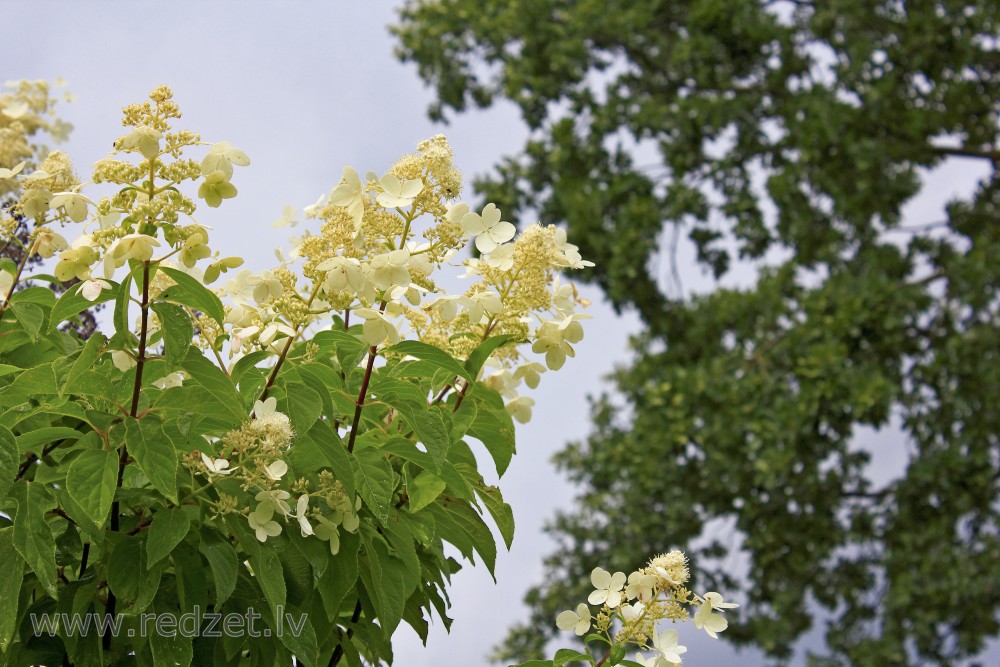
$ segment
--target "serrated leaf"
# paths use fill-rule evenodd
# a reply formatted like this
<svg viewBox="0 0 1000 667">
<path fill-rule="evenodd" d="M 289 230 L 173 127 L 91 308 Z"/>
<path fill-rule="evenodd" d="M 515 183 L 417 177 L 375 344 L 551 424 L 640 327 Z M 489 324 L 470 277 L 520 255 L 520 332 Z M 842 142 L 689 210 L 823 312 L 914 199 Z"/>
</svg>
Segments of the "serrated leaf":
<svg viewBox="0 0 1000 667">
<path fill-rule="evenodd" d="M 438 530 L 438 536 L 453 545 L 471 562 L 475 562 L 473 552 L 479 553 L 491 575 L 495 577 L 494 572 L 496 557 L 496 547 L 492 533 L 479 515 L 468 502 L 451 500 L 443 501 L 439 500 L 426 508 L 433 518 Z"/>
<path fill-rule="evenodd" d="M 20 466 L 20 452 L 14 436 L 6 427 L 0 426 L 0 497 L 4 497 L 7 493 L 14 481 Z"/>
<path fill-rule="evenodd" d="M 177 493 L 176 478 L 178 463 L 176 447 L 164 430 L 162 424 L 150 415 L 140 420 L 126 418 L 126 438 L 129 452 L 136 461 L 139 467 L 155 488 L 173 502 L 177 503 Z"/>
<path fill-rule="evenodd" d="M 14 546 L 51 596 L 56 598 L 56 584 L 55 541 L 50 527 L 46 519 L 46 513 L 55 507 L 55 502 L 40 484 L 28 482 L 21 479 L 10 488 L 10 495 L 17 503 L 17 513 L 14 518 L 12 538 Z"/>
<path fill-rule="evenodd" d="M 357 451 L 351 459 L 354 469 L 355 486 L 363 501 L 380 521 L 384 522 L 388 519 L 388 515 L 393 489 L 393 473 L 392 468 L 384 454 L 376 449 L 372 448 Z"/>
<path fill-rule="evenodd" d="M 568 663 L 576 661 L 582 661 L 592 665 L 591 657 L 587 654 L 571 649 L 564 648 L 557 651 L 552 662 L 553 662 L 554 667 L 560 667 Z"/>
<path fill-rule="evenodd" d="M 164 336 L 165 357 L 168 367 L 175 368 L 184 360 L 191 345 L 193 336 L 193 324 L 189 315 L 184 309 L 171 303 L 155 302 L 150 306 L 158 317 Z"/>
<path fill-rule="evenodd" d="M 65 391 L 72 393 L 74 392 L 73 384 L 85 373 L 90 372 L 93 366 L 99 358 L 103 351 L 107 343 L 107 339 L 101 332 L 94 332 L 82 347 L 66 378 L 65 385 Z"/>
<path fill-rule="evenodd" d="M 356 367 L 361 358 L 369 349 L 368 345 L 362 340 L 347 332 L 339 330 L 328 330 L 318 332 L 313 338 L 311 342 L 319 346 L 321 350 L 328 353 L 332 351 L 344 371 L 348 373 Z"/>
<path fill-rule="evenodd" d="M 167 267 L 161 266 L 158 268 L 177 283 L 161 292 L 160 299 L 167 301 L 172 301 L 204 313 L 221 325 L 224 323 L 225 313 L 221 300 L 210 290 L 193 277 L 179 270 Z"/>
<path fill-rule="evenodd" d="M 383 631 L 387 637 L 391 636 L 401 620 L 408 595 L 406 588 L 406 569 L 403 563 L 390 555 L 388 549 L 380 537 L 362 533 L 364 549 L 359 560 L 359 575 L 374 606 Z"/>
<path fill-rule="evenodd" d="M 0 562 L 3 566 L 0 570 L 0 652 L 6 652 L 15 632 L 20 589 L 24 576 L 24 562 L 21 556 L 14 547 L 13 538 L 13 529 L 4 527 L 0 532 Z"/>
<path fill-rule="evenodd" d="M 318 394 L 305 384 L 296 382 L 284 385 L 285 395 L 279 410 L 287 414 L 295 431 L 299 433 L 308 432 L 317 421 L 322 413 L 323 407 L 322 402 Z"/>
<path fill-rule="evenodd" d="M 231 596 L 236 586 L 239 561 L 237 552 L 229 542 L 221 537 L 207 526 L 204 526 L 201 533 L 202 537 L 199 550 L 208 562 L 214 576 L 216 595 L 215 606 L 217 610 Z"/>
<path fill-rule="evenodd" d="M 206 358 L 202 354 L 197 348 L 191 348 L 183 362 L 182 366 L 190 375 L 190 381 L 202 387 L 210 394 L 215 414 L 235 427 L 248 417 L 232 379 Z"/>
<path fill-rule="evenodd" d="M 438 348 L 416 340 L 406 340 L 383 350 L 383 352 L 406 355 L 427 361 L 452 374 L 469 380 L 473 379 L 468 370 L 458 361 L 446 352 Z"/>
<path fill-rule="evenodd" d="M 503 476 L 515 452 L 515 435 L 513 421 L 504 406 L 502 398 L 497 393 L 482 386 L 477 386 L 473 392 L 477 405 L 477 412 L 467 431 L 467 435 L 480 440 L 487 449 L 495 464 L 498 476 Z"/>
<path fill-rule="evenodd" d="M 513 513 L 511 506 L 504 502 L 498 487 L 478 485 L 476 489 L 477 494 L 496 524 L 508 550 L 511 548 L 515 525 Z"/>
<path fill-rule="evenodd" d="M 129 307 L 130 301 L 129 299 L 132 282 L 132 276 L 130 272 L 123 280 L 115 294 L 115 307 L 113 317 L 113 322 L 115 327 L 115 331 L 120 335 L 128 336 L 130 329 Z"/>
<path fill-rule="evenodd" d="M 381 376 L 373 384 L 371 392 L 378 400 L 394 408 L 414 431 L 419 442 L 423 443 L 428 452 L 436 462 L 440 463 L 445 460 L 451 441 L 449 430 L 446 425 L 439 406 L 427 406 L 426 398 L 417 386 L 407 381 Z"/>
<path fill-rule="evenodd" d="M 41 333 L 44 324 L 45 316 L 45 312 L 42 307 L 34 303 L 26 302 L 11 302 L 10 309 L 16 317 L 17 320 L 28 335 L 32 342 L 37 342 Z"/>
<path fill-rule="evenodd" d="M 112 285 L 112 289 L 102 290 L 95 300 L 91 301 L 82 296 L 76 288 L 69 289 L 60 296 L 54 305 L 50 314 L 48 328 L 48 332 L 55 331 L 59 325 L 89 308 L 117 298 L 121 284 L 107 281 Z"/>
<path fill-rule="evenodd" d="M 502 335 L 492 336 L 482 343 L 474 350 L 470 354 L 464 365 L 466 369 L 471 377 L 477 377 L 491 354 L 499 347 L 510 342 L 518 339 L 518 337 L 510 334 L 500 334 Z"/>
<path fill-rule="evenodd" d="M 408 499 L 407 506 L 411 512 L 417 512 L 431 503 L 446 489 L 446 483 L 430 471 L 424 470 L 411 478 L 407 474 L 407 493 Z"/>
<path fill-rule="evenodd" d="M 186 513 L 182 509 L 176 508 L 158 510 L 155 514 L 149 528 L 146 542 L 147 562 L 147 568 L 151 567 L 170 554 L 173 550 L 186 536 L 190 526 L 190 521 Z"/>
<path fill-rule="evenodd" d="M 84 434 L 76 429 L 66 427 L 46 427 L 33 430 L 33 431 L 16 436 L 16 441 L 18 449 L 23 453 L 34 451 L 40 453 L 42 447 L 47 444 L 61 440 L 74 441 L 80 438 Z"/>
<path fill-rule="evenodd" d="M 82 453 L 69 465 L 66 477 L 66 490 L 79 507 L 83 510 L 92 521 L 99 526 L 103 525 L 110 509 L 115 495 L 119 460 L 117 452 L 98 450 L 90 450 Z"/>
</svg>

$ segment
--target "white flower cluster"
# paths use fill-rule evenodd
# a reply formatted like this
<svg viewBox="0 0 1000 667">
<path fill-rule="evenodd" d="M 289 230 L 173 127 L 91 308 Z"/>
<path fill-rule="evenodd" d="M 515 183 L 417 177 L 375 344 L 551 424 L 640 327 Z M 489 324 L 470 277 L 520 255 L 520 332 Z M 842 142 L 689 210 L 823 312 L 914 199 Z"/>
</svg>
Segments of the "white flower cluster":
<svg viewBox="0 0 1000 667">
<path fill-rule="evenodd" d="M 635 654 L 635 662 L 650 667 L 664 667 L 681 664 L 681 655 L 688 650 L 679 643 L 677 630 L 658 631 L 657 623 L 663 619 L 673 622 L 693 620 L 695 626 L 714 638 L 729 626 L 723 612 L 739 605 L 726 602 L 721 594 L 712 591 L 701 596 L 692 593 L 685 588 L 689 575 L 685 555 L 676 550 L 651 559 L 647 566 L 627 575 L 622 572 L 611 573 L 599 567 L 592 570 L 591 581 L 595 590 L 588 597 L 589 605 L 601 605 L 595 617 L 587 604 L 580 603 L 576 609 L 562 612 L 556 618 L 557 627 L 584 637 L 593 630 L 610 645 L 631 644 L 652 655 Z M 692 617 L 689 607 L 698 607 Z"/>
</svg>

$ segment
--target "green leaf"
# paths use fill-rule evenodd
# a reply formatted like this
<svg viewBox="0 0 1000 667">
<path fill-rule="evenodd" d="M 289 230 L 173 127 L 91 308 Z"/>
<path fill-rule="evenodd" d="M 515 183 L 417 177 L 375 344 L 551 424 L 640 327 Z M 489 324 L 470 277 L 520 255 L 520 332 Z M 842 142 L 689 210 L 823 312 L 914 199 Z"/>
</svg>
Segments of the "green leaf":
<svg viewBox="0 0 1000 667">
<path fill-rule="evenodd" d="M 179 270 L 160 265 L 159 269 L 177 283 L 161 292 L 160 296 L 162 300 L 175 302 L 206 314 L 220 324 L 224 325 L 225 313 L 221 300 L 210 290 L 193 277 Z"/>
<path fill-rule="evenodd" d="M 450 355 L 439 348 L 414 340 L 406 340 L 383 350 L 384 353 L 393 353 L 411 356 L 430 362 L 436 366 L 464 379 L 469 380 L 475 379 L 464 366 Z"/>
<path fill-rule="evenodd" d="M 0 532 L 0 562 L 3 566 L 0 570 L 0 652 L 6 652 L 12 639 L 17 626 L 19 594 L 24 575 L 24 562 L 14 545 L 12 528 L 2 528 Z"/>
<path fill-rule="evenodd" d="M 185 511 L 178 508 L 157 510 L 149 528 L 146 542 L 147 568 L 151 567 L 170 554 L 173 550 L 184 538 L 187 534 L 190 526 L 190 521 Z"/>
<path fill-rule="evenodd" d="M 323 407 L 320 397 L 314 390 L 302 383 L 289 383 L 284 386 L 285 396 L 279 410 L 287 414 L 295 431 L 299 433 L 308 432 L 317 421 L 322 413 Z"/>
<path fill-rule="evenodd" d="M 307 434 L 299 436 L 289 456 L 293 460 L 302 461 L 306 470 L 318 470 L 324 467 L 329 467 L 333 474 L 344 486 L 349 496 L 353 496 L 355 492 L 355 466 L 339 435 L 330 424 L 324 421 L 317 421 Z"/>
<path fill-rule="evenodd" d="M 476 489 L 478 496 L 494 520 L 508 550 L 511 548 L 515 526 L 513 512 L 511 506 L 503 501 L 499 487 L 478 485 Z"/>
<path fill-rule="evenodd" d="M 371 448 L 355 452 L 351 460 L 354 468 L 355 487 L 365 503 L 376 517 L 383 522 L 387 521 L 393 489 L 393 470 L 385 455 L 377 449 Z"/>
<path fill-rule="evenodd" d="M 327 330 L 316 333 L 311 342 L 319 346 L 321 350 L 328 353 L 332 351 L 340 364 L 342 370 L 349 373 L 357 366 L 361 358 L 369 349 L 364 341 L 349 333 L 339 330 Z"/>
<path fill-rule="evenodd" d="M 19 469 L 20 463 L 20 451 L 17 443 L 11 431 L 4 426 L 0 426 L 0 497 L 4 497 L 7 493 L 13 483 Z"/>
<path fill-rule="evenodd" d="M 17 447 L 22 452 L 34 451 L 40 454 L 42 446 L 61 440 L 74 441 L 80 438 L 83 434 L 81 431 L 67 427 L 44 427 L 16 436 Z"/>
<path fill-rule="evenodd" d="M 10 309 L 14 314 L 24 330 L 28 335 L 32 342 L 37 342 L 39 338 L 45 319 L 45 312 L 39 305 L 32 303 L 17 303 L 11 302 Z"/>
<path fill-rule="evenodd" d="M 609 653 L 609 664 L 613 666 L 621 663 L 625 659 L 626 651 L 626 647 L 622 644 L 615 644 L 611 646 Z"/>
<path fill-rule="evenodd" d="M 120 284 L 109 281 L 113 289 L 103 290 L 93 302 L 80 295 L 77 288 L 72 288 L 63 293 L 56 302 L 52 309 L 49 319 L 48 332 L 55 331 L 59 325 L 89 308 L 104 302 L 116 299 L 121 288 Z"/>
<path fill-rule="evenodd" d="M 492 336 L 478 346 L 469 356 L 464 365 L 470 377 L 477 377 L 491 354 L 499 347 L 512 341 L 519 340 L 517 336 L 510 334 L 500 334 L 502 335 Z"/>
<path fill-rule="evenodd" d="M 153 667 L 187 667 L 192 664 L 193 656 L 193 638 L 179 632 L 163 632 L 155 631 L 149 634 L 149 644 L 153 660 Z M 156 610 L 162 614 L 176 614 L 175 610 L 168 608 L 158 609 Z"/>
<path fill-rule="evenodd" d="M 512 419 L 505 409 L 502 398 L 497 393 L 482 386 L 477 385 L 472 393 L 477 404 L 477 412 L 466 434 L 480 440 L 487 449 L 495 464 L 498 475 L 502 476 L 508 467 L 515 451 L 515 433 Z"/>
<path fill-rule="evenodd" d="M 576 661 L 582 661 L 592 665 L 594 663 L 589 654 L 580 652 L 572 649 L 568 649 L 564 648 L 557 651 L 552 662 L 555 667 L 560 667 L 568 663 Z"/>
<path fill-rule="evenodd" d="M 241 357 L 233 366 L 230 377 L 233 382 L 238 385 L 245 374 L 257 364 L 274 355 L 268 350 L 258 350 Z"/>
<path fill-rule="evenodd" d="M 206 525 L 201 532 L 202 537 L 199 550 L 208 562 L 214 578 L 216 595 L 215 604 L 216 609 L 220 608 L 225 601 L 231 596 L 236 586 L 239 561 L 237 553 L 231 544 Z"/>
<path fill-rule="evenodd" d="M 36 575 L 38 580 L 52 597 L 56 597 L 56 582 L 55 541 L 50 527 L 46 519 L 46 513 L 55 507 L 55 502 L 40 484 L 28 482 L 22 479 L 11 486 L 10 495 L 17 503 L 17 513 L 14 518 L 13 533 L 13 543 L 15 548 Z"/>
<path fill-rule="evenodd" d="M 531 660 L 526 662 L 515 665 L 511 665 L 508 667 L 554 667 L 553 661 L 549 660 Z"/>
<path fill-rule="evenodd" d="M 359 559 L 359 575 L 374 606 L 383 631 L 387 637 L 391 636 L 401 620 L 408 595 L 406 583 L 407 576 L 405 565 L 399 560 L 390 555 L 387 547 L 379 535 L 369 535 L 363 531 L 361 535 L 364 549 Z"/>
<path fill-rule="evenodd" d="M 434 520 L 440 537 L 454 545 L 469 562 L 475 562 L 473 552 L 479 553 L 491 575 L 495 578 L 494 571 L 496 556 L 496 547 L 493 536 L 489 528 L 469 503 L 462 501 L 440 500 L 427 507 L 425 511 L 430 513 Z"/>
<path fill-rule="evenodd" d="M 12 296 L 10 302 L 11 306 L 21 303 L 29 303 L 38 305 L 44 310 L 50 310 L 55 303 L 56 299 L 54 292 L 48 288 L 40 286 L 32 286 L 21 290 L 16 291 Z"/>
<path fill-rule="evenodd" d="M 172 502 L 177 503 L 177 493 L 176 478 L 178 466 L 178 459 L 175 445 L 165 432 L 161 423 L 151 415 L 147 415 L 140 420 L 126 418 L 126 438 L 129 452 L 135 459 L 139 467 L 155 488 L 166 496 Z"/>
<path fill-rule="evenodd" d="M 99 358 L 107 344 L 107 339 L 101 332 L 94 332 L 83 346 L 68 374 L 65 383 L 65 390 L 72 394 L 75 391 L 73 386 L 82 375 L 90 371 Z"/>
<path fill-rule="evenodd" d="M 392 378 L 380 376 L 373 384 L 371 392 L 377 399 L 393 407 L 414 431 L 419 441 L 424 444 L 428 452 L 436 462 L 441 463 L 446 459 L 451 440 L 449 431 L 442 416 L 441 406 L 428 406 L 426 398 L 417 386 L 409 382 Z"/>
<path fill-rule="evenodd" d="M 407 475 L 406 487 L 408 499 L 408 507 L 411 512 L 417 512 L 431 503 L 446 489 L 446 483 L 431 472 L 425 470 L 411 478 Z"/>
<path fill-rule="evenodd" d="M 154 302 L 151 307 L 158 317 L 164 336 L 165 355 L 167 364 L 170 368 L 175 368 L 184 360 L 191 345 L 194 333 L 191 318 L 185 310 L 173 304 L 162 302 Z"/>
<path fill-rule="evenodd" d="M 116 332 L 121 335 L 128 337 L 130 332 L 131 322 L 129 316 L 130 293 L 132 282 L 132 275 L 130 272 L 123 280 L 115 295 L 115 306 L 113 320 Z"/>
<path fill-rule="evenodd" d="M 183 368 L 191 375 L 190 380 L 205 389 L 210 395 L 216 414 L 234 427 L 240 424 L 248 417 L 232 379 L 210 361 L 202 355 L 201 351 L 196 348 L 191 348 L 183 363 Z"/>
<path fill-rule="evenodd" d="M 115 495 L 119 460 L 117 452 L 98 450 L 91 450 L 82 452 L 70 465 L 66 477 L 66 490 L 73 499 L 92 521 L 99 526 L 103 525 L 110 509 Z"/>
</svg>

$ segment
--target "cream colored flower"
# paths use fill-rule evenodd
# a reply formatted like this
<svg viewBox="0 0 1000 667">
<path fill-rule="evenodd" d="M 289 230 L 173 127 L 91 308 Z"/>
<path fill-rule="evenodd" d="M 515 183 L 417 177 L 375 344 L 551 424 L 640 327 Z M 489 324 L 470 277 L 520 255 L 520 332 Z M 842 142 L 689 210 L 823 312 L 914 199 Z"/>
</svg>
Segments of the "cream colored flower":
<svg viewBox="0 0 1000 667">
<path fill-rule="evenodd" d="M 591 622 L 591 612 L 586 604 L 580 603 L 575 612 L 570 610 L 561 612 L 556 618 L 556 624 L 558 628 L 566 631 L 573 630 L 577 636 L 584 636 L 590 628 Z"/>
<path fill-rule="evenodd" d="M 152 159 L 158 156 L 160 152 L 160 147 L 159 142 L 162 137 L 162 133 L 152 127 L 144 126 L 139 126 L 132 130 L 124 139 L 122 145 L 125 150 L 138 152 L 148 159 Z"/>
<path fill-rule="evenodd" d="M 217 171 L 221 171 L 227 181 L 233 176 L 233 164 L 239 166 L 248 166 L 250 162 L 249 158 L 242 150 L 232 147 L 229 142 L 223 141 L 214 144 L 201 163 L 201 168 L 203 175 L 207 176 Z"/>
<path fill-rule="evenodd" d="M 622 590 L 626 582 L 626 575 L 622 572 L 611 573 L 597 566 L 592 572 L 591 581 L 596 590 L 588 596 L 588 601 L 593 605 L 606 604 L 610 608 L 616 608 L 622 601 Z"/>
<path fill-rule="evenodd" d="M 363 218 L 365 207 L 365 197 L 363 185 L 357 172 L 352 167 L 344 167 L 342 180 L 332 191 L 330 197 L 330 204 L 346 208 L 349 215 L 353 218 L 356 229 L 360 227 Z"/>
<path fill-rule="evenodd" d="M 416 197 L 423 189 L 423 182 L 419 179 L 409 179 L 402 181 L 392 174 L 387 174 L 379 180 L 384 191 L 378 195 L 377 200 L 378 204 L 387 208 L 404 207 L 411 205 Z"/>
</svg>

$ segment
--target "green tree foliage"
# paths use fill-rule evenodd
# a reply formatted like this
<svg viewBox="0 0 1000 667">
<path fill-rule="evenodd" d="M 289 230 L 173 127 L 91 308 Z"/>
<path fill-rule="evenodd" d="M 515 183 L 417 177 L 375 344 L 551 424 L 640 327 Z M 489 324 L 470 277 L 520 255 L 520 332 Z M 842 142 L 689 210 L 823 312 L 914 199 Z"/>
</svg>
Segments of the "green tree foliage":
<svg viewBox="0 0 1000 667">
<path fill-rule="evenodd" d="M 433 117 L 506 98 L 518 105 L 532 133 L 520 155 L 504 159 L 478 190 L 507 211 L 536 210 L 542 222 L 562 222 L 596 267 L 587 272 L 618 308 L 636 308 L 648 327 L 635 341 L 636 360 L 614 375 L 615 391 L 627 410 L 605 397 L 595 402 L 593 435 L 558 454 L 557 463 L 582 490 L 579 506 L 551 524 L 558 543 L 542 585 L 529 592 L 532 622 L 514 629 L 501 652 L 506 657 L 536 657 L 557 613 L 581 595 L 574 587 L 595 566 L 630 569 L 637 555 L 685 545 L 702 581 L 734 591 L 733 563 L 743 557 L 750 567 L 742 583 L 748 602 L 728 638 L 785 658 L 822 607 L 828 648 L 814 665 L 946 664 L 981 650 L 984 639 L 996 633 L 1000 590 L 997 513 L 1000 352 L 997 287 L 1000 246 L 997 118 L 1000 95 L 999 6 L 994 0 L 905 2 L 894 0 L 587 0 L 571 3 L 560 0 L 411 0 L 397 25 L 401 53 L 438 92 Z M 741 260 L 763 265 L 753 289 L 724 289 L 688 299 L 669 298 L 648 269 L 661 252 L 658 237 L 684 230 L 703 264 L 721 279 Z M 901 220 L 902 206 L 936 180 L 921 177 L 950 157 L 984 175 L 971 196 L 949 202 L 944 219 Z M 904 432 L 907 464 L 901 477 L 878 487 L 865 474 L 871 455 L 854 444 L 858 429 L 897 426 Z M 878 448 L 902 446 L 886 437 Z"/>
</svg>

